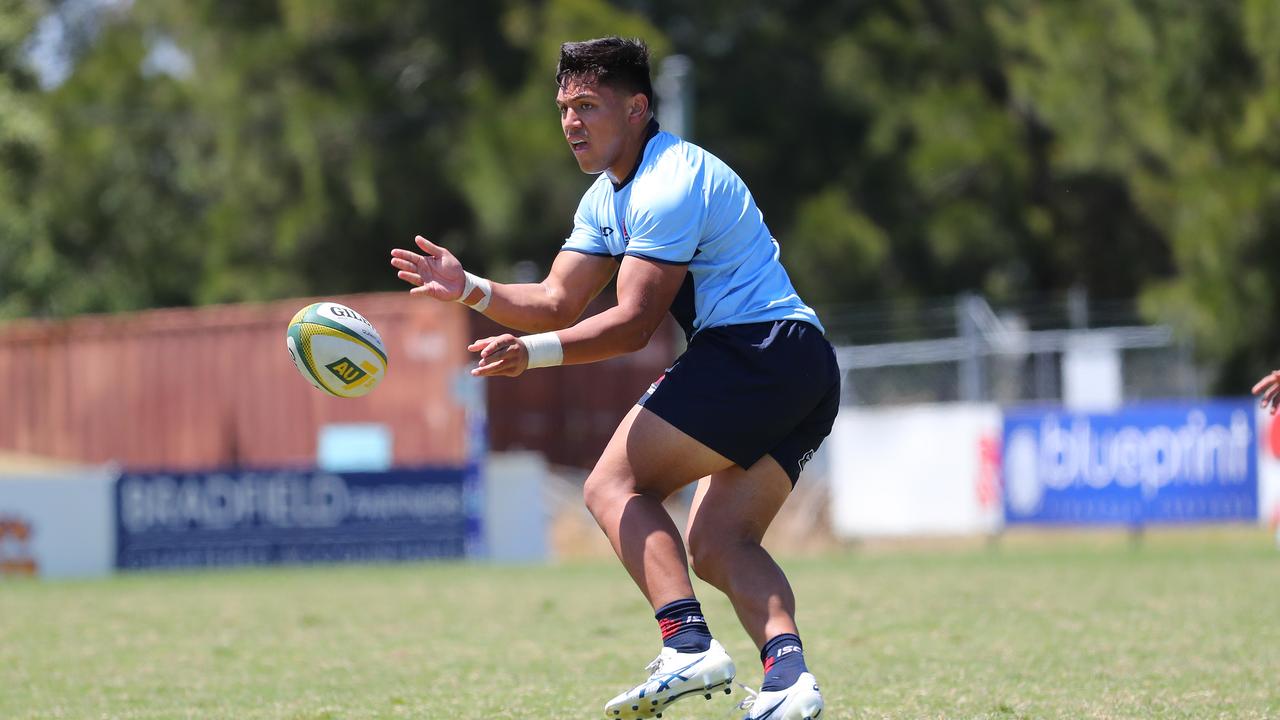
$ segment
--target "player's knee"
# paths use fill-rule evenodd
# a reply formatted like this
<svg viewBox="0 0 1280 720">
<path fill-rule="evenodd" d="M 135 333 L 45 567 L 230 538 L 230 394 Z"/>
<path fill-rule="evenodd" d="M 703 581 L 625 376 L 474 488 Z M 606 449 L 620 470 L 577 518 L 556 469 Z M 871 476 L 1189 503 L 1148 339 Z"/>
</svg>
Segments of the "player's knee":
<svg viewBox="0 0 1280 720">
<path fill-rule="evenodd" d="M 601 514 L 618 503 L 625 500 L 630 494 L 633 484 L 605 473 L 593 473 L 584 482 L 583 493 L 584 503 L 593 516 L 599 518 Z"/>
<path fill-rule="evenodd" d="M 715 528 L 704 525 L 693 524 L 686 531 L 690 567 L 699 578 L 724 591 L 729 587 L 735 569 L 747 562 L 761 551 L 759 542 L 748 537 L 740 536 L 723 528 Z"/>
<path fill-rule="evenodd" d="M 699 552 L 694 552 L 691 547 L 689 554 L 690 567 L 696 576 L 714 586 L 719 586 L 714 577 L 713 567 L 714 563 L 704 554 Z"/>
<path fill-rule="evenodd" d="M 583 496 L 584 504 L 593 516 L 599 516 L 600 511 L 603 507 L 606 499 L 611 493 L 607 492 L 607 486 L 602 482 L 596 479 L 596 475 L 590 475 L 584 483 L 583 490 Z"/>
<path fill-rule="evenodd" d="M 690 567 L 698 577 L 716 587 L 721 587 L 725 573 L 730 542 L 725 542 L 722 538 L 718 540 L 704 533 L 691 529 L 687 540 L 689 555 Z"/>
</svg>

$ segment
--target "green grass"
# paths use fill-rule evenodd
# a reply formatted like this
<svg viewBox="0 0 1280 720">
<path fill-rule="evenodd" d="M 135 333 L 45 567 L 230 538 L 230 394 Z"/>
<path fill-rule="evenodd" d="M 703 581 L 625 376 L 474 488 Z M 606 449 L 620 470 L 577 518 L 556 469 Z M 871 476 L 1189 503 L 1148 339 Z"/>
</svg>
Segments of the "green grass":
<svg viewBox="0 0 1280 720">
<path fill-rule="evenodd" d="M 304 568 L 126 576 L 94 582 L 7 582 L 0 585 L 0 718 L 207 718 L 317 720 L 344 718 L 595 718 L 606 698 L 638 679 L 659 646 L 651 612 L 618 566 L 601 563 L 532 568 L 450 565 Z M 1280 554 L 1263 531 L 1158 533 L 1137 546 L 1089 535 L 1008 539 L 993 548 L 865 552 L 783 561 L 799 596 L 807 659 L 822 683 L 831 718 L 1280 718 Z M 699 586 L 711 627 L 738 661 L 741 682 L 759 683 L 757 657 L 721 595 Z M 666 718 L 732 718 L 740 692 L 708 702 L 696 697 L 676 705 Z"/>
</svg>

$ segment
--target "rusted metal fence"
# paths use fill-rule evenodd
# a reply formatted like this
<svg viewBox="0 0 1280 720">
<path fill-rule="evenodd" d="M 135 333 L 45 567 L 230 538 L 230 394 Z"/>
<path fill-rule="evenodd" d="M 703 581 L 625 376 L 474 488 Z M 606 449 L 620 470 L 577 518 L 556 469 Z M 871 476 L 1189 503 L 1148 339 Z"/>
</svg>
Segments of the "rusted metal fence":
<svg viewBox="0 0 1280 720">
<path fill-rule="evenodd" d="M 300 378 L 285 352 L 285 324 L 310 298 L 267 303 L 159 310 L 108 316 L 84 316 L 62 321 L 19 321 L 0 327 L 0 450 L 92 463 L 115 462 L 132 469 L 194 469 L 315 465 L 318 429 L 330 423 L 379 422 L 392 431 L 394 464 L 402 466 L 463 463 L 468 456 L 465 410 L 457 388 L 472 360 L 464 348 L 473 339 L 502 331 L 496 324 L 458 305 L 417 300 L 401 292 L 324 298 L 352 306 L 375 323 L 386 344 L 390 361 L 383 383 L 365 398 L 350 400 L 327 397 Z M 542 452 L 553 463 L 587 468 L 593 464 L 620 418 L 676 355 L 676 330 L 669 322 L 645 351 L 598 364 L 538 370 L 516 379 L 494 379 L 487 382 L 489 445 L 493 450 L 528 449 Z M 612 303 L 603 297 L 587 313 L 595 313 Z"/>
</svg>

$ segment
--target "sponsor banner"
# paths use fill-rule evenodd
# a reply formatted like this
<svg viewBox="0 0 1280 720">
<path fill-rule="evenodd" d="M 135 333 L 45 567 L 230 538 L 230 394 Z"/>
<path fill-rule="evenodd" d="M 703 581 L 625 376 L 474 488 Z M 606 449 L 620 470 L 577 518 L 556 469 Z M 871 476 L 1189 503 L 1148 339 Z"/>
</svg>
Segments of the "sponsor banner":
<svg viewBox="0 0 1280 720">
<path fill-rule="evenodd" d="M 1003 440 L 1004 508 L 1007 523 L 1120 524 L 1227 521 L 1255 521 L 1258 517 L 1258 439 L 1255 410 L 1250 399 L 1205 402 L 1131 405 L 1115 412 L 1094 414 L 1042 409 L 1011 410 L 1005 414 Z"/>
<path fill-rule="evenodd" d="M 472 557 L 484 557 L 492 561 L 507 563 L 526 563 L 543 562 L 550 557 L 549 536 L 550 513 L 545 499 L 548 473 L 546 461 L 542 454 L 530 451 L 492 454 L 486 461 L 483 472 L 485 489 L 483 495 L 484 533 L 483 553 L 473 553 Z"/>
<path fill-rule="evenodd" d="M 36 473 L 0 476 L 0 579 L 18 576 L 36 576 L 46 578 L 91 577 L 108 574 L 112 570 L 114 555 L 113 505 L 112 497 L 115 475 L 111 468 L 88 468 L 82 471 Z"/>
<path fill-rule="evenodd" d="M 116 566 L 123 569 L 289 563 L 414 560 L 464 557 L 480 540 L 479 480 L 473 468 L 429 468 L 371 473 L 338 473 L 319 471 L 240 471 L 197 473 L 128 473 L 121 476 L 116 489 Z"/>
<path fill-rule="evenodd" d="M 880 408 L 843 407 L 825 446 L 830 458 L 832 526 L 838 536 L 849 538 L 930 535 L 964 535 L 994 532 L 999 528 L 1002 516 L 999 489 L 1001 414 L 997 405 L 957 403 Z"/>
</svg>

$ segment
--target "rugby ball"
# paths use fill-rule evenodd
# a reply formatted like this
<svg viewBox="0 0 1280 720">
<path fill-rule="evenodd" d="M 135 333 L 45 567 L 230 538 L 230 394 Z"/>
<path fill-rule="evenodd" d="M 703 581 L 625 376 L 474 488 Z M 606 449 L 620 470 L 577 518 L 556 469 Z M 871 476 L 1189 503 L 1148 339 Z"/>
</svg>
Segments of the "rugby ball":
<svg viewBox="0 0 1280 720">
<path fill-rule="evenodd" d="M 363 396 L 374 388 L 386 372 L 387 360 L 384 344 L 371 322 L 349 307 L 334 302 L 318 302 L 304 307 L 295 314 L 288 325 L 286 340 L 289 355 L 302 376 L 318 389 L 336 397 L 351 398 Z"/>
</svg>

